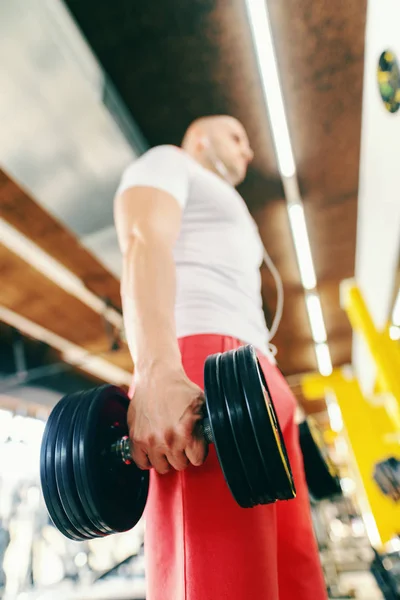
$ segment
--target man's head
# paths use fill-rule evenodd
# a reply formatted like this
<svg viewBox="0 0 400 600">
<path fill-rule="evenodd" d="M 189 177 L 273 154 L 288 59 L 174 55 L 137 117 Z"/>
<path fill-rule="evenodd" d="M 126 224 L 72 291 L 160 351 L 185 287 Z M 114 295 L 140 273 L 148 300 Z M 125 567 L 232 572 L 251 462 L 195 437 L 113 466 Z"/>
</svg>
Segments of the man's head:
<svg viewBox="0 0 400 600">
<path fill-rule="evenodd" d="M 197 119 L 189 126 L 181 146 L 196 160 L 205 167 L 215 172 L 234 186 L 240 184 L 246 176 L 247 168 L 253 157 L 253 152 L 250 147 L 246 132 L 240 122 L 231 116 L 214 116 Z"/>
</svg>

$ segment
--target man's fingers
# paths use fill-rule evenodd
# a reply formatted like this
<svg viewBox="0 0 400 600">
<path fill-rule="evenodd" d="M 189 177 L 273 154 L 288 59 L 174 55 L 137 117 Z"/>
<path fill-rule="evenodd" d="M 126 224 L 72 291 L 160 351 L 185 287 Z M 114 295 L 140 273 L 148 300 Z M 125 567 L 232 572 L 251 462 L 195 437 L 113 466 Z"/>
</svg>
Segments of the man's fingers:
<svg viewBox="0 0 400 600">
<path fill-rule="evenodd" d="M 167 454 L 167 458 L 169 462 L 174 469 L 178 471 L 183 471 L 190 463 L 185 451 L 174 451 L 176 452 L 171 452 Z"/>
<path fill-rule="evenodd" d="M 204 462 L 207 456 L 208 452 L 208 445 L 204 439 L 193 438 L 191 442 L 188 445 L 185 450 L 186 455 L 191 464 L 195 466 L 201 466 Z"/>
<path fill-rule="evenodd" d="M 202 430 L 200 415 L 193 416 L 188 414 L 186 418 L 181 419 L 179 425 L 174 429 L 169 430 L 162 438 L 154 439 L 149 440 L 145 443 L 136 442 L 133 446 L 132 458 L 139 468 L 144 470 L 152 467 L 160 474 L 167 474 L 172 468 L 177 471 L 183 471 L 191 464 L 194 466 L 199 466 L 203 464 L 208 454 L 208 444 L 205 442 Z"/>
<path fill-rule="evenodd" d="M 171 466 L 165 454 L 160 453 L 160 451 L 152 450 L 148 450 L 148 458 L 151 464 L 158 473 L 162 475 L 167 473 L 171 470 Z"/>
<path fill-rule="evenodd" d="M 134 449 L 131 454 L 132 454 L 132 458 L 135 463 L 138 467 L 138 468 L 142 470 L 146 470 L 150 469 L 152 465 L 151 464 L 146 453 L 140 448 L 135 444 Z"/>
</svg>

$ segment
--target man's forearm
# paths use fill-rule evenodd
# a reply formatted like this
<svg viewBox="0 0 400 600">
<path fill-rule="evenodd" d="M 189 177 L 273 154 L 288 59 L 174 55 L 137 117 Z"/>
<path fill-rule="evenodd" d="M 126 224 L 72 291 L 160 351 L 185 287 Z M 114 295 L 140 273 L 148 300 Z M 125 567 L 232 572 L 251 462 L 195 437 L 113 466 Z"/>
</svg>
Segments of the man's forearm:
<svg viewBox="0 0 400 600">
<path fill-rule="evenodd" d="M 160 363 L 172 369 L 181 369 L 181 359 L 176 336 L 174 309 L 175 305 L 176 273 L 171 247 L 155 237 L 145 240 L 138 238 L 133 238 L 123 260 L 123 270 L 121 286 L 125 332 L 130 350 L 137 372 L 149 372 Z"/>
</svg>

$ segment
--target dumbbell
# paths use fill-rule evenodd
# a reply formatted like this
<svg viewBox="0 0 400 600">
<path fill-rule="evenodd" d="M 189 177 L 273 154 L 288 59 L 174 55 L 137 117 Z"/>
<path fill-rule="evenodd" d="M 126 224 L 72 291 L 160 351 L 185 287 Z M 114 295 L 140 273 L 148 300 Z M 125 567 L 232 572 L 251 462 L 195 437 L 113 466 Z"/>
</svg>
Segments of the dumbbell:
<svg viewBox="0 0 400 600">
<path fill-rule="evenodd" d="M 312 417 L 309 417 L 299 425 L 299 440 L 302 453 L 307 484 L 310 494 L 314 500 L 330 499 L 342 495 L 342 489 L 340 484 L 340 480 L 337 468 L 331 459 L 325 447 L 324 441 L 320 432 Z"/>
<path fill-rule="evenodd" d="M 66 537 L 76 541 L 81 541 L 131 530 L 143 515 L 149 488 L 149 472 L 141 470 L 132 462 L 127 421 L 129 398 L 124 391 L 114 385 L 105 385 L 88 391 L 68 394 L 55 405 L 46 424 L 41 445 L 40 460 L 40 478 L 43 495 L 48 512 L 56 528 Z M 209 356 L 204 365 L 205 408 L 202 426 L 206 442 L 214 444 L 223 475 L 234 499 L 243 508 L 295 498 L 295 486 L 280 427 L 264 375 L 252 346 L 243 346 L 238 349 Z"/>
</svg>

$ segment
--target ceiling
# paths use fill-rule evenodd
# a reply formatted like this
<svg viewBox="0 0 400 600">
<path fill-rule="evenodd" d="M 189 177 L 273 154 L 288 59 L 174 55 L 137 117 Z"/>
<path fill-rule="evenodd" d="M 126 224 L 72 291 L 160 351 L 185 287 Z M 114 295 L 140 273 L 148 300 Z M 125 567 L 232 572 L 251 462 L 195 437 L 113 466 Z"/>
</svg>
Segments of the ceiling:
<svg viewBox="0 0 400 600">
<path fill-rule="evenodd" d="M 119 309 L 118 283 L 120 260 L 112 218 L 112 198 L 123 168 L 148 147 L 165 143 L 179 144 L 188 124 L 199 116 L 224 112 L 240 118 L 247 130 L 256 155 L 247 179 L 240 189 L 259 227 L 265 245 L 284 281 L 285 305 L 281 326 L 275 339 L 280 367 L 298 392 L 296 376 L 317 369 L 313 343 L 266 112 L 243 0 L 196 0 L 182 5 L 156 0 L 146 4 L 120 0 L 103 4 L 87 0 L 65 0 L 87 43 L 80 39 L 73 22 L 68 20 L 64 5 L 56 0 L 24 2 L 19 0 L 1 7 L 0 70 L 7 80 L 7 93 L 0 98 L 0 112 L 6 125 L 0 158 L 3 173 L 0 179 L 0 216 L 78 276 L 93 293 L 109 300 Z M 320 0 L 269 0 L 269 9 L 290 130 L 333 365 L 351 362 L 352 335 L 348 320 L 339 305 L 339 283 L 354 275 L 366 15 L 366 1 L 327 3 Z M 0 248 L 0 271 L 5 285 L 1 291 L 1 304 L 82 347 L 107 353 L 107 360 L 128 372 L 132 367 L 124 342 L 118 352 L 109 352 L 104 324 L 98 314 L 48 280 L 7 248 Z M 276 304 L 275 284 L 267 269 L 262 269 L 263 293 L 267 322 L 271 322 Z M 56 314 L 62 306 L 62 320 Z"/>
<path fill-rule="evenodd" d="M 135 120 L 151 146 L 164 143 L 179 144 L 187 125 L 196 117 L 207 114 L 230 113 L 242 120 L 249 134 L 256 156 L 253 167 L 241 191 L 258 224 L 266 247 L 283 277 L 285 288 L 285 308 L 282 323 L 276 338 L 281 368 L 288 375 L 316 369 L 314 350 L 281 187 L 243 0 L 232 0 L 228 2 L 196 0 L 184 7 L 157 1 L 143 5 L 123 0 L 98 5 L 88 1 L 67 0 L 67 4 L 99 60 L 114 83 Z M 351 330 L 346 317 L 340 308 L 338 287 L 341 280 L 354 274 L 361 120 L 366 2 L 340 2 L 340 7 L 320 1 L 269 0 L 269 8 L 296 161 L 332 358 L 335 365 L 351 362 Z M 265 271 L 263 279 L 264 298 L 270 314 L 275 310 L 275 287 L 272 279 Z"/>
</svg>

